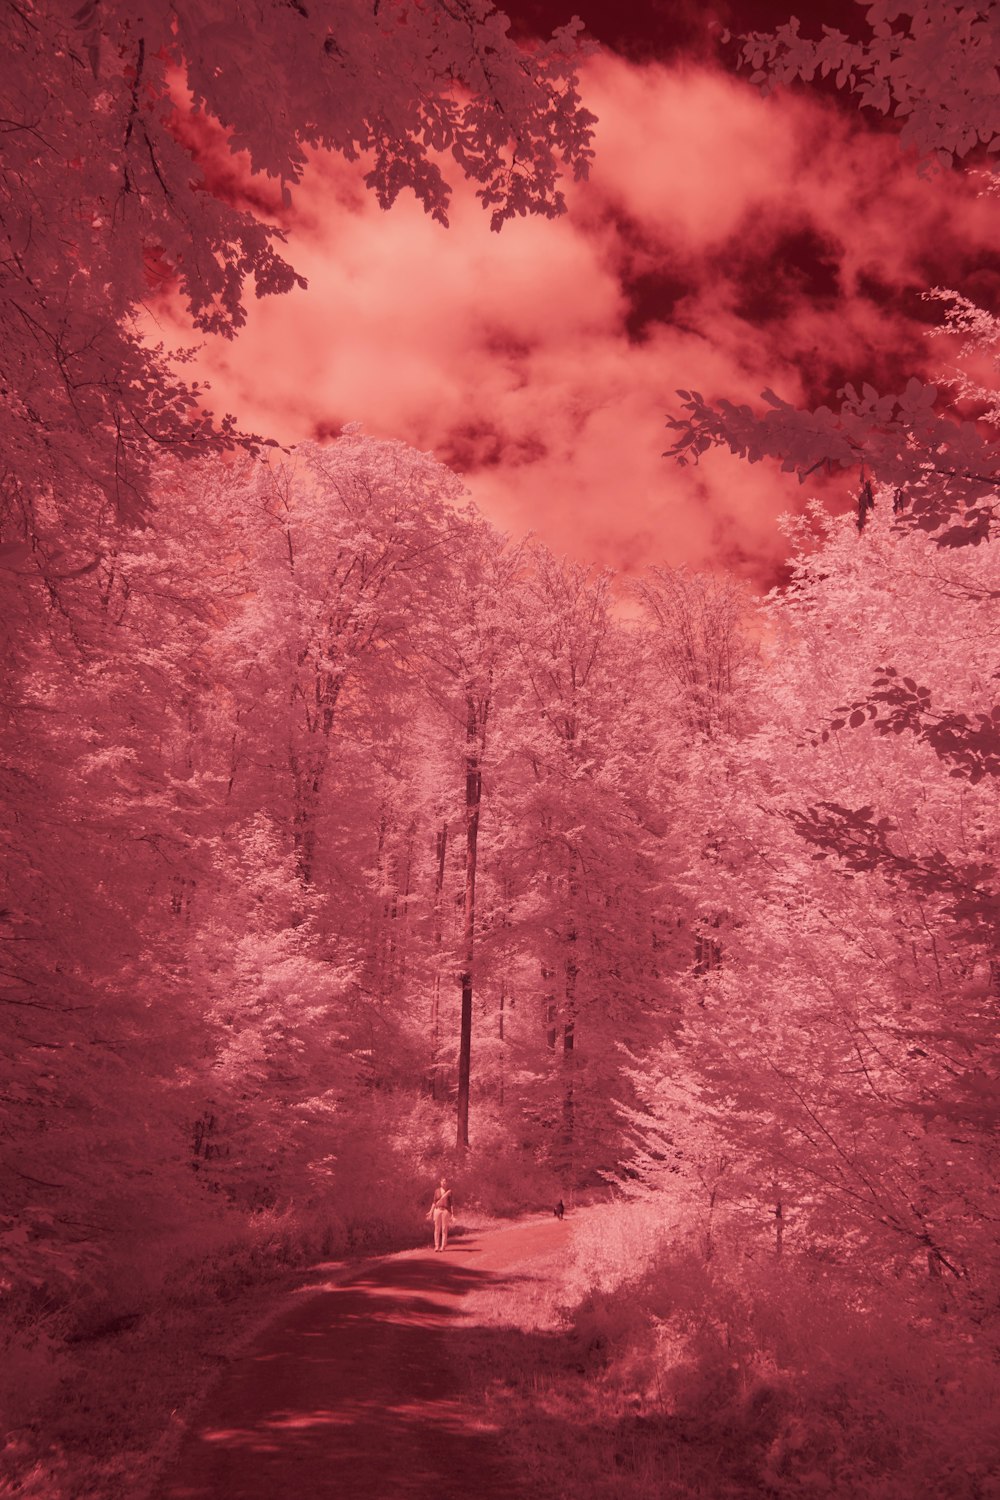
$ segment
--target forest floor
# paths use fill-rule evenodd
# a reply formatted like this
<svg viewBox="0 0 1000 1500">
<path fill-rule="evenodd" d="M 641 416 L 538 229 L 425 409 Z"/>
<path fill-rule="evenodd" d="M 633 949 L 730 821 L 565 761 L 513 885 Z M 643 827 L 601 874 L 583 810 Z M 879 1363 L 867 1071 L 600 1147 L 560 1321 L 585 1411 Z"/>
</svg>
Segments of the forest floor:
<svg viewBox="0 0 1000 1500">
<path fill-rule="evenodd" d="M 515 1500 L 538 1494 L 538 1476 L 507 1428 L 505 1392 L 513 1393 L 539 1364 L 542 1344 L 552 1341 L 571 1226 L 546 1215 L 505 1228 L 459 1232 L 441 1255 L 428 1248 L 401 1252 L 353 1268 L 316 1266 L 278 1306 L 274 1315 L 236 1354 L 189 1425 L 153 1493 L 156 1500 L 270 1500 L 284 1494 L 378 1500 L 392 1496 L 493 1497 Z M 556 1497 L 564 1492 L 549 1474 L 542 1491 Z"/>
</svg>

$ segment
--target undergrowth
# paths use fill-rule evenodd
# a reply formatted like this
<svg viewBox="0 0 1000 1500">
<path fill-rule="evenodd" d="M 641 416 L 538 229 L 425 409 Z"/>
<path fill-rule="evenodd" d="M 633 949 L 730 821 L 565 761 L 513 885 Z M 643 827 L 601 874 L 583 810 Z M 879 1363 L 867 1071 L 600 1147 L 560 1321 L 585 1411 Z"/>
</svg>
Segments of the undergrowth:
<svg viewBox="0 0 1000 1500">
<path fill-rule="evenodd" d="M 160 1223 L 95 1243 L 90 1273 L 69 1281 L 7 1288 L 0 1311 L 0 1500 L 141 1500 L 211 1379 L 278 1304 L 283 1290 L 309 1266 L 377 1254 L 420 1243 L 427 1230 L 424 1214 L 443 1149 L 443 1120 L 420 1100 L 373 1101 L 368 1119 L 338 1141 L 342 1149 L 327 1179 L 284 1208 L 249 1208 L 247 1202 L 194 1178 L 202 1209 L 193 1188 L 185 1205 L 187 1225 L 167 1239 Z"/>
<path fill-rule="evenodd" d="M 0 1449 L 0 1496 L 5 1500 L 142 1500 L 183 1429 L 185 1418 L 246 1340 L 273 1314 L 283 1291 L 300 1282 L 304 1267 L 416 1243 L 422 1231 L 416 1208 L 397 1216 L 344 1220 L 267 1212 L 230 1227 L 230 1235 L 168 1267 L 154 1292 L 144 1276 L 125 1277 L 75 1309 L 74 1325 L 62 1334 L 8 1336 L 0 1376 L 0 1404 L 6 1436 Z"/>
<path fill-rule="evenodd" d="M 997 1500 L 1000 1495 L 1000 1328 L 977 1306 L 943 1305 L 941 1285 L 903 1277 L 884 1281 L 804 1257 L 747 1256 L 737 1243 L 724 1244 L 707 1264 L 697 1242 L 653 1220 L 647 1206 L 592 1209 L 577 1220 L 568 1263 L 539 1265 L 534 1276 L 478 1297 L 474 1315 L 483 1328 L 467 1374 L 472 1398 L 502 1430 L 527 1492 L 574 1500 L 824 1500 Z"/>
<path fill-rule="evenodd" d="M 95 1244 L 92 1274 L 62 1283 L 7 1287 L 0 1313 L 0 1500 L 143 1500 L 213 1378 L 279 1305 L 284 1288 L 300 1283 L 305 1268 L 345 1262 L 423 1243 L 429 1232 L 425 1216 L 436 1178 L 447 1172 L 455 1189 L 458 1218 L 468 1226 L 519 1211 L 552 1193 L 552 1181 L 512 1146 L 484 1112 L 474 1155 L 463 1158 L 451 1147 L 451 1119 L 422 1099 L 373 1100 L 366 1119 L 340 1131 L 339 1154 L 326 1185 L 295 1206 L 251 1210 L 219 1191 L 205 1195 L 203 1214 L 167 1240 L 159 1223 L 119 1236 L 114 1246 Z"/>
</svg>

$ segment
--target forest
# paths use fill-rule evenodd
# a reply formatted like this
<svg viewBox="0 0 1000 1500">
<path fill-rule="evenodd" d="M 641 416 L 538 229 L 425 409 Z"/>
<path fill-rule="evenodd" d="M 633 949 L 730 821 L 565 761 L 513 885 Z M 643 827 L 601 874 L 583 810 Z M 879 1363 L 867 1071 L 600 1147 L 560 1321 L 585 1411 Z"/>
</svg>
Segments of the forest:
<svg viewBox="0 0 1000 1500">
<path fill-rule="evenodd" d="M 808 499 L 786 519 L 785 580 L 762 596 L 734 575 L 673 566 L 665 556 L 623 574 L 499 529 L 437 457 L 348 421 L 329 439 L 282 446 L 206 409 L 209 393 L 147 335 L 140 312 L 156 296 L 185 306 L 193 330 L 239 336 L 247 295 L 283 295 L 297 284 L 277 206 L 294 194 L 311 151 L 358 157 L 383 208 L 405 190 L 445 222 L 451 171 L 472 180 L 495 229 L 524 215 L 560 216 L 564 175 L 586 176 L 593 123 L 578 76 L 589 45 L 576 23 L 528 49 L 487 0 L 338 6 L 257 1 L 252 33 L 236 0 L 144 6 L 139 0 L 17 0 L 4 8 L 0 424 L 0 707 L 0 1339 L 0 1494 L 50 1500 L 131 1494 L 65 1392 L 120 1331 L 172 1338 L 170 1308 L 203 1309 L 317 1257 L 394 1249 L 421 1238 L 427 1185 L 447 1169 L 463 1202 L 492 1217 L 590 1202 L 633 1228 L 614 1257 L 605 1233 L 567 1323 L 601 1356 L 593 1398 L 647 1423 L 686 1422 L 689 1470 L 615 1490 L 582 1470 L 576 1494 L 989 1499 L 1000 1495 L 998 1293 L 1000 570 L 996 555 L 1000 321 L 957 290 L 935 289 L 956 369 L 886 395 L 865 384 L 814 410 L 664 390 L 664 469 L 720 449 L 842 486 L 839 507 Z M 793 25 L 743 39 L 738 66 L 765 90 L 828 75 L 939 171 L 980 172 L 1000 143 L 997 7 L 924 1 L 858 8 L 864 44 L 831 29 L 812 43 Z M 264 183 L 258 216 L 212 185 L 219 152 L 239 153 Z M 92 1422 L 128 1424 L 103 1387 Z"/>
</svg>

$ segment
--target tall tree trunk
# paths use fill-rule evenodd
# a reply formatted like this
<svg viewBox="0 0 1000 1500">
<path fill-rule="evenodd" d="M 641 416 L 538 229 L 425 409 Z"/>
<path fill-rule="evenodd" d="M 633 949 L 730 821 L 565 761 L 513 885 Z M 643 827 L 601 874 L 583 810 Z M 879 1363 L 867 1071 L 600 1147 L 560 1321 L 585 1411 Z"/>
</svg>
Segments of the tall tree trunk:
<svg viewBox="0 0 1000 1500">
<path fill-rule="evenodd" d="M 543 962 L 541 966 L 541 977 L 543 985 L 542 1010 L 542 1021 L 546 1036 L 547 1045 L 550 1051 L 555 1051 L 557 1039 L 557 1012 L 555 992 L 551 987 L 551 983 L 556 973 Z"/>
<path fill-rule="evenodd" d="M 481 730 L 476 701 L 471 694 L 467 697 L 466 755 L 466 791 L 465 808 L 466 830 L 463 949 L 463 971 L 461 977 L 461 1013 L 457 1113 L 457 1144 L 462 1149 L 469 1145 L 468 1127 L 473 1005 L 473 973 L 475 950 L 477 847 L 482 788 L 481 763 Z"/>
<path fill-rule="evenodd" d="M 575 1037 L 577 968 L 576 955 L 577 932 L 574 926 L 567 933 L 568 951 L 565 966 L 565 1003 L 563 1033 L 563 1100 L 562 1104 L 563 1138 L 567 1168 L 572 1171 L 575 1124 Z"/>
<path fill-rule="evenodd" d="M 430 1066 L 429 1084 L 431 1096 L 436 1099 L 439 1093 L 440 1080 L 439 1072 L 441 968 L 440 956 L 443 938 L 443 921 L 442 914 L 448 832 L 448 824 L 445 820 L 436 834 L 436 859 L 434 901 L 434 973 L 431 1006 Z"/>
<path fill-rule="evenodd" d="M 289 763 L 293 778 L 294 790 L 293 835 L 297 866 L 303 885 L 312 884 L 316 850 L 316 826 L 326 758 L 324 746 L 318 753 L 308 746 L 302 756 L 290 751 Z"/>
<path fill-rule="evenodd" d="M 400 881 L 397 861 L 397 892 L 394 913 L 394 944 L 395 982 L 397 993 L 402 993 L 405 989 L 409 957 L 410 935 L 410 903 L 413 867 L 413 856 L 416 833 L 416 823 L 412 818 L 407 828 L 402 877 Z"/>
<path fill-rule="evenodd" d="M 292 705 L 300 697 L 304 707 L 304 720 L 307 736 L 300 752 L 289 746 L 289 763 L 294 785 L 293 835 L 299 871 L 304 885 L 310 885 L 313 879 L 317 840 L 317 823 L 323 786 L 330 755 L 330 744 L 336 709 L 344 679 L 344 668 L 335 671 L 316 673 L 308 693 L 298 685 L 292 688 Z M 299 653 L 299 667 L 306 661 L 307 653 Z"/>
<path fill-rule="evenodd" d="M 499 1064 L 498 1102 L 502 1109 L 504 1102 L 505 1084 L 504 1046 L 506 983 L 501 978 L 499 997 L 498 1031 L 499 1049 Z"/>
<path fill-rule="evenodd" d="M 508 991 L 506 979 L 501 976 L 499 992 L 498 1031 L 499 1048 L 498 1053 L 499 1068 L 498 1089 L 498 1102 L 502 1109 L 505 1098 L 506 1056 L 505 1051 L 505 1028 Z M 508 951 L 509 933 L 512 923 L 511 917 L 513 898 L 512 882 L 507 878 L 503 885 L 504 898 L 500 924 L 504 932 L 504 951 Z M 511 991 L 511 1008 L 513 1008 L 513 995 Z"/>
<path fill-rule="evenodd" d="M 573 1169 L 576 1101 L 575 1094 L 575 1027 L 577 1008 L 578 953 L 577 945 L 578 935 L 577 914 L 578 892 L 578 868 L 576 854 L 572 853 L 570 859 L 567 884 L 568 925 L 565 934 L 564 984 L 563 994 L 562 1123 L 563 1144 L 567 1171 L 571 1174 Z"/>
</svg>

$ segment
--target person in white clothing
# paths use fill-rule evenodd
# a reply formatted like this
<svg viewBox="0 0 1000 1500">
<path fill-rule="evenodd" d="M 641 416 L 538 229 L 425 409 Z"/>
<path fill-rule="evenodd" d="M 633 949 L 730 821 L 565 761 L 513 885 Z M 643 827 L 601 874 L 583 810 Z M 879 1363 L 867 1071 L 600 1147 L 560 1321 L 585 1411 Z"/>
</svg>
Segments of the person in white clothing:
<svg viewBox="0 0 1000 1500">
<path fill-rule="evenodd" d="M 452 1192 L 443 1176 L 435 1191 L 431 1206 L 427 1217 L 433 1221 L 434 1239 L 434 1252 L 445 1250 L 447 1246 L 448 1230 L 452 1214 Z"/>
</svg>

